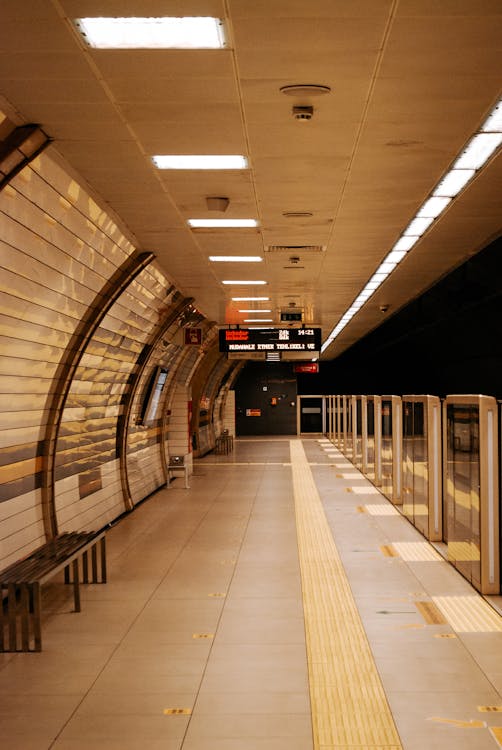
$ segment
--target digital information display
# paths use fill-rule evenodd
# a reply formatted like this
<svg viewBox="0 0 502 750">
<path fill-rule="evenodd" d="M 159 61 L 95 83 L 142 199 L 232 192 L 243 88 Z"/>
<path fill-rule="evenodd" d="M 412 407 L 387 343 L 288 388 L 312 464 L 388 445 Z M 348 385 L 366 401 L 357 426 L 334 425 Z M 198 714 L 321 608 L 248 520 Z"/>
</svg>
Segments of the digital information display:
<svg viewBox="0 0 502 750">
<path fill-rule="evenodd" d="M 297 352 L 311 353 L 320 351 L 321 345 L 321 328 L 303 328 L 235 329 L 225 329 L 219 331 L 219 352 L 236 353 Z"/>
</svg>

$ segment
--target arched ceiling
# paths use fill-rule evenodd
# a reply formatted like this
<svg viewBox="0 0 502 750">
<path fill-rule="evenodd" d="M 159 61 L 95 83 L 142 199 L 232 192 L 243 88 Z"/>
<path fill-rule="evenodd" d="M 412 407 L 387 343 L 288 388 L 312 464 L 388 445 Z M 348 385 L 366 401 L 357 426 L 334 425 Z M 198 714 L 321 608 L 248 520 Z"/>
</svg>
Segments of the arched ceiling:
<svg viewBox="0 0 502 750">
<path fill-rule="evenodd" d="M 0 14 L 0 107 L 18 124 L 35 121 L 54 139 L 54 146 L 120 216 L 144 250 L 151 250 L 184 295 L 192 297 L 203 315 L 219 324 L 238 323 L 253 315 L 238 310 L 263 308 L 265 303 L 233 304 L 231 297 L 257 294 L 256 288 L 223 286 L 223 279 L 263 279 L 268 283 L 259 293 L 270 297 L 269 316 L 278 324 L 281 310 L 299 308 L 307 325 L 320 325 L 326 338 L 499 98 L 501 90 L 502 4 L 497 0 L 224 0 L 3 0 Z M 382 305 L 392 313 L 501 232 L 502 159 L 495 156 L 444 213 L 326 351 L 325 357 L 335 356 L 382 321 Z M 94 49 L 87 46 L 74 27 L 74 18 L 101 16 L 213 16 L 224 19 L 229 46 L 222 50 L 132 50 Z M 250 169 L 214 171 L 160 171 L 151 163 L 153 154 L 245 154 Z M 257 218 L 256 229 L 191 230 L 187 218 Z M 279 89 L 293 84 L 319 84 L 331 89 L 325 96 L 285 96 Z M 210 263 L 209 255 L 261 255 L 259 264 Z M 224 214 L 207 209 L 207 196 L 228 196 L 229 206 Z M 291 113 L 293 105 L 314 106 L 312 120 L 299 122 Z"/>
</svg>

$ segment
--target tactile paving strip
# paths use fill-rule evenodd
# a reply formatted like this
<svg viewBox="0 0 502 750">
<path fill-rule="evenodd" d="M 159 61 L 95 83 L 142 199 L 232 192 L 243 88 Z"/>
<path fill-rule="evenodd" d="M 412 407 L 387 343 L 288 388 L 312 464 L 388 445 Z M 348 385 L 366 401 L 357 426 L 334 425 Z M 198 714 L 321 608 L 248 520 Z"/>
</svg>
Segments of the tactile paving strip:
<svg viewBox="0 0 502 750">
<path fill-rule="evenodd" d="M 401 744 L 355 603 L 323 509 L 317 489 L 300 440 L 292 440 L 290 444 L 299 554 L 302 582 L 314 742 L 314 750 L 330 750 L 355 747 L 359 750 L 401 750 Z"/>
<path fill-rule="evenodd" d="M 479 632 L 502 632 L 502 617 L 483 599 L 477 595 L 470 596 L 432 596 L 433 601 L 441 611 L 453 629 L 458 633 Z"/>
</svg>

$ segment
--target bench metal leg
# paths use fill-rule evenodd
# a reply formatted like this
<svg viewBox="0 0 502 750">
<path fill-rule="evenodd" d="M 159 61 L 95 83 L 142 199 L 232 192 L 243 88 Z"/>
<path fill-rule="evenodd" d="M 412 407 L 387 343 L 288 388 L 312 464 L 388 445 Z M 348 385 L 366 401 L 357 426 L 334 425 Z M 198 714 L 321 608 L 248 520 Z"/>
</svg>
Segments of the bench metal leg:
<svg viewBox="0 0 502 750">
<path fill-rule="evenodd" d="M 33 619 L 34 641 L 34 651 L 42 651 L 41 618 L 41 588 L 40 583 L 36 582 L 31 584 L 32 588 L 33 604 Z"/>
<path fill-rule="evenodd" d="M 28 583 L 20 584 L 20 601 L 21 611 L 20 615 L 21 621 L 21 646 L 23 651 L 28 651 L 30 648 L 30 630 L 29 626 L 30 612 L 30 586 Z"/>
<path fill-rule="evenodd" d="M 88 550 L 84 550 L 82 557 L 82 582 L 86 585 L 89 581 L 89 569 Z"/>
<path fill-rule="evenodd" d="M 101 582 L 106 584 L 107 580 L 107 576 L 106 555 L 106 545 L 105 536 L 100 540 L 101 554 Z"/>
<path fill-rule="evenodd" d="M 98 577 L 97 554 L 97 544 L 93 544 L 91 552 L 92 566 L 92 583 L 99 583 Z"/>
<path fill-rule="evenodd" d="M 72 561 L 73 575 L 73 579 L 74 601 L 74 607 L 76 613 L 81 611 L 80 599 L 79 582 L 79 573 L 78 558 Z"/>
<path fill-rule="evenodd" d="M 8 588 L 8 618 L 9 640 L 9 651 L 17 651 L 17 633 L 16 610 L 17 606 L 16 597 L 16 585 L 13 583 L 9 583 Z"/>
</svg>

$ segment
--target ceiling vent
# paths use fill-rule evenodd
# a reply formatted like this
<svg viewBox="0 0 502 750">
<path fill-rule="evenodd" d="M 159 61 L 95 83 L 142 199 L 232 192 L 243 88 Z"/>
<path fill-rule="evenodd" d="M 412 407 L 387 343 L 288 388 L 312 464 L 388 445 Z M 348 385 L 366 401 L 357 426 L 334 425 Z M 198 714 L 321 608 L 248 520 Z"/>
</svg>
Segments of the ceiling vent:
<svg viewBox="0 0 502 750">
<path fill-rule="evenodd" d="M 310 254 L 315 254 L 324 252 L 327 246 L 319 245 L 269 245 L 265 247 L 265 252 L 274 253 L 288 253 L 292 255 Z"/>
</svg>

